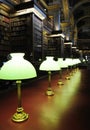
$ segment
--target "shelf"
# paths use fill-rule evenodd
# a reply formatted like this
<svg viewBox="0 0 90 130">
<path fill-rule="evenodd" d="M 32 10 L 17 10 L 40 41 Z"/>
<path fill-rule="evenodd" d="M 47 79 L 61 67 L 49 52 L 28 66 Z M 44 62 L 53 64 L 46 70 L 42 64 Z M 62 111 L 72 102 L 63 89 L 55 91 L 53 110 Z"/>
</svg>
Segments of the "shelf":
<svg viewBox="0 0 90 130">
<path fill-rule="evenodd" d="M 0 14 L 0 58 L 1 62 L 2 62 L 7 59 L 7 56 L 10 52 L 10 33 L 9 35 L 10 29 L 10 19 L 4 15 L 2 14 Z"/>
</svg>

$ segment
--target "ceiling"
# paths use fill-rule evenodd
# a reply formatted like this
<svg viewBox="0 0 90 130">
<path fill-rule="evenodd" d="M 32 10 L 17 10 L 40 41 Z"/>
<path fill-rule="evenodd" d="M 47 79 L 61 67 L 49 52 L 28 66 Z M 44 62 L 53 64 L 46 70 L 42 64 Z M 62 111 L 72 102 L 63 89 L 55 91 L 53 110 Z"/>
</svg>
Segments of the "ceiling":
<svg viewBox="0 0 90 130">
<path fill-rule="evenodd" d="M 74 25 L 73 30 L 75 32 L 71 32 L 74 33 L 76 39 L 75 40 L 77 41 L 77 45 L 79 49 L 90 51 L 90 0 L 61 0 L 61 3 L 62 3 L 61 12 L 62 14 L 63 12 L 63 15 L 61 14 L 61 22 L 66 21 L 68 21 L 70 22 L 72 24 L 74 24 Z M 47 4 L 50 4 L 48 3 L 55 0 L 43 0 L 46 1 Z M 73 22 L 72 20 L 69 21 L 69 20 L 68 19 L 68 18 L 70 19 L 73 15 L 74 21 L 74 23 Z M 57 0 L 59 1 L 60 1 L 60 0 Z"/>
<path fill-rule="evenodd" d="M 70 28 L 72 32 L 72 33 L 75 37 L 75 39 L 77 43 L 78 48 L 84 50 L 86 50 L 90 52 L 90 0 L 55 0 L 57 1 L 53 0 L 34 0 L 39 3 L 40 3 L 45 7 L 49 7 L 51 2 L 53 5 L 53 7 L 59 7 L 54 5 L 56 5 L 56 1 L 59 2 L 60 2 L 61 19 L 61 22 L 67 22 L 67 21 L 71 23 L 69 24 L 72 24 L 71 28 Z M 28 0 L 0 0 L 1 5 L 2 4 L 4 3 L 7 7 L 8 9 L 8 7 L 12 8 L 16 5 L 22 3 L 24 1 L 30 1 Z"/>
<path fill-rule="evenodd" d="M 77 27 L 78 33 L 77 32 L 78 36 L 77 42 L 79 47 L 80 48 L 86 50 L 90 50 L 90 0 L 69 0 L 69 4 L 72 12 L 74 16 L 75 23 Z"/>
</svg>

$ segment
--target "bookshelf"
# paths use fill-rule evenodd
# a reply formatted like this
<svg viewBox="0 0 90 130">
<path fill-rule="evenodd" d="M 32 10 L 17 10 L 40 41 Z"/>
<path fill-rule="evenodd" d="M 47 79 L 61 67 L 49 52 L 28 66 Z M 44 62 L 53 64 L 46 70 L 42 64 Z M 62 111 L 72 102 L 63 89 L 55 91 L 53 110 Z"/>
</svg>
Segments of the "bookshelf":
<svg viewBox="0 0 90 130">
<path fill-rule="evenodd" d="M 21 15 L 12 17 L 11 20 L 11 29 L 10 27 L 11 33 L 11 46 L 12 52 L 24 52 L 26 56 L 26 58 L 34 63 L 36 63 L 36 61 L 38 61 L 41 57 L 42 59 L 42 22 L 36 15 L 32 13 L 28 13 L 28 14 Z"/>
<path fill-rule="evenodd" d="M 46 36 L 51 33 L 53 29 L 53 20 L 51 18 L 47 17 L 43 22 L 43 42 L 42 49 L 43 47 L 42 51 L 43 49 L 42 53 L 43 51 L 42 55 L 43 59 L 48 55 L 49 47 L 50 46 L 49 43 L 49 38 Z"/>
<path fill-rule="evenodd" d="M 6 16 L 0 13 L 0 58 L 1 62 L 5 62 L 7 60 L 7 56 L 10 52 L 10 30 L 9 32 L 10 28 L 10 21 L 9 17 Z"/>
<path fill-rule="evenodd" d="M 27 44 L 28 40 L 27 37 L 28 33 L 27 35 L 27 28 L 28 30 L 27 25 L 27 15 L 25 16 L 24 14 L 23 16 L 19 16 L 13 17 L 10 19 L 10 35 L 11 41 L 10 39 L 11 43 L 11 48 L 12 52 L 22 52 L 26 53 L 28 51 L 26 49 L 28 48 L 26 48 L 28 43 Z"/>
<path fill-rule="evenodd" d="M 48 37 L 48 46 L 47 53 L 49 56 L 53 56 L 57 58 L 60 57 L 64 57 L 64 39 L 60 36 L 58 37 Z"/>
<path fill-rule="evenodd" d="M 42 59 L 42 46 L 43 42 L 42 35 L 42 28 L 43 22 L 37 17 L 33 14 L 33 57 L 34 61 L 38 61 L 37 60 L 39 61 L 39 59 Z"/>
<path fill-rule="evenodd" d="M 10 44 L 10 21 L 9 14 L 2 9 L 0 9 L 0 68 L 3 64 L 3 63 L 7 61 L 8 60 L 8 56 L 11 51 Z M 10 82 L 8 81 L 0 80 L 0 92 L 7 90 L 10 84 Z"/>
</svg>

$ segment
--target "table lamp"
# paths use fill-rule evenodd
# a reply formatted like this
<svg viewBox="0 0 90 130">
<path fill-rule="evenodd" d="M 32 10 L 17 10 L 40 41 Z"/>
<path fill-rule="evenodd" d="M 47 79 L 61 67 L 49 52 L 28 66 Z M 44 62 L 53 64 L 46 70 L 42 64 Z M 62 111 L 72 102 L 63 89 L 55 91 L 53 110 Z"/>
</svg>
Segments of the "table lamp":
<svg viewBox="0 0 90 130">
<path fill-rule="evenodd" d="M 41 64 L 39 68 L 39 70 L 44 71 L 48 71 L 48 88 L 46 92 L 46 95 L 49 96 L 53 96 L 54 94 L 54 92 L 51 87 L 51 71 L 58 71 L 60 68 L 57 61 L 54 60 L 54 57 L 50 56 L 46 56 L 46 60 L 44 60 Z"/>
<path fill-rule="evenodd" d="M 66 58 L 65 60 L 65 64 L 67 64 L 68 65 L 67 70 L 67 74 L 66 79 L 69 80 L 70 80 L 69 67 L 71 67 L 75 64 L 74 63 L 72 58 Z"/>
<path fill-rule="evenodd" d="M 72 69 L 75 63 L 74 62 L 73 58 L 66 58 L 66 61 L 68 65 L 69 70 L 68 68 L 69 71 L 70 69 L 70 73 L 67 72 L 68 75 L 67 75 L 66 79 L 70 79 L 70 76 L 72 76 Z"/>
<path fill-rule="evenodd" d="M 11 58 L 9 61 L 5 62 L 3 66 L 1 67 L 0 74 L 0 79 L 5 80 L 15 80 L 17 85 L 18 101 L 18 106 L 16 112 L 12 117 L 12 120 L 16 122 L 21 122 L 27 119 L 28 119 L 28 114 L 24 112 L 24 110 L 21 103 L 21 85 L 22 81 L 20 80 L 32 78 L 36 77 L 37 73 L 36 75 L 36 71 L 32 64 L 28 61 L 24 59 L 24 53 L 12 53 L 10 54 Z"/>
<path fill-rule="evenodd" d="M 63 85 L 64 83 L 62 81 L 62 68 L 68 68 L 68 66 L 69 65 L 65 64 L 65 60 L 62 58 L 58 58 L 58 63 L 60 67 L 59 74 L 59 78 L 58 85 Z"/>
<path fill-rule="evenodd" d="M 79 58 L 75 58 L 73 59 L 74 61 L 74 71 L 72 72 L 76 72 L 78 68 L 78 66 L 81 62 Z"/>
<path fill-rule="evenodd" d="M 81 62 L 79 58 L 76 58 L 75 61 L 76 61 L 76 65 L 79 65 Z"/>
</svg>

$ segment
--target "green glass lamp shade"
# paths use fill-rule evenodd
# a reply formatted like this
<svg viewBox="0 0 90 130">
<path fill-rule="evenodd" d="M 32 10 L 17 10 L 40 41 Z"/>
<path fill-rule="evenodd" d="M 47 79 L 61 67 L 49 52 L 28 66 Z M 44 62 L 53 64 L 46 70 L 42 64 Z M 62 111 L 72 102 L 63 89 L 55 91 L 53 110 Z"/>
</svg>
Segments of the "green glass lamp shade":
<svg viewBox="0 0 90 130">
<path fill-rule="evenodd" d="M 10 54 L 11 58 L 9 61 L 5 62 L 3 66 L 1 67 L 0 74 L 0 79 L 9 80 L 19 80 L 31 78 L 36 77 L 36 71 L 34 67 L 33 66 L 29 61 L 25 60 L 23 56 L 24 56 L 24 53 L 12 53 Z"/>
<path fill-rule="evenodd" d="M 81 63 L 80 59 L 78 58 L 76 58 L 75 61 L 76 65 L 77 64 Z"/>
<path fill-rule="evenodd" d="M 85 62 L 85 59 L 84 59 L 81 61 Z"/>
<path fill-rule="evenodd" d="M 76 65 L 76 62 L 74 58 L 72 60 L 72 64 L 73 66 Z"/>
<path fill-rule="evenodd" d="M 58 63 L 61 69 L 62 68 L 67 68 L 68 66 L 69 65 L 65 62 L 67 61 L 62 59 L 64 58 L 58 58 Z"/>
<path fill-rule="evenodd" d="M 57 61 L 54 60 L 53 57 L 49 56 L 51 57 L 47 56 L 45 61 L 42 62 L 39 69 L 45 71 L 55 71 L 60 70 L 60 68 Z"/>
<path fill-rule="evenodd" d="M 74 64 L 74 60 L 71 58 L 66 58 L 66 62 L 68 66 L 73 66 Z"/>
</svg>

